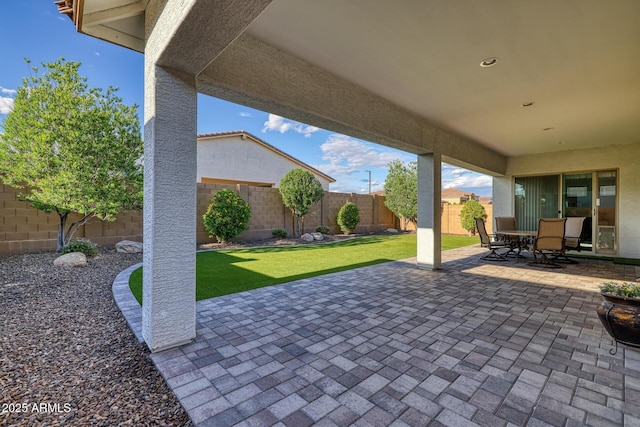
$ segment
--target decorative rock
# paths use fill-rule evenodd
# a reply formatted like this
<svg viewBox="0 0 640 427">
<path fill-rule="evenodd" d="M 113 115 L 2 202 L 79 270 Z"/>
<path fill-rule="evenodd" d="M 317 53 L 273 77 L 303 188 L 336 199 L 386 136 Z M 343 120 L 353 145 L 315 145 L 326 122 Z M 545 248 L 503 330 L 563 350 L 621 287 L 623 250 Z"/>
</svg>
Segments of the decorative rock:
<svg viewBox="0 0 640 427">
<path fill-rule="evenodd" d="M 324 240 L 324 236 L 323 234 L 318 232 L 315 232 L 310 234 L 312 235 L 314 240 L 319 241 Z"/>
<path fill-rule="evenodd" d="M 385 230 L 386 233 L 390 233 L 395 234 L 400 232 L 397 229 L 393 228 L 389 228 Z"/>
<path fill-rule="evenodd" d="M 306 233 L 301 236 L 301 239 L 307 242 L 311 242 L 314 241 L 314 238 L 312 234 Z"/>
<path fill-rule="evenodd" d="M 119 242 L 115 244 L 116 252 L 121 253 L 139 253 L 143 252 L 143 244 L 139 242 L 124 240 Z"/>
<path fill-rule="evenodd" d="M 80 252 L 70 252 L 72 253 L 65 254 L 57 258 L 53 262 L 54 266 L 59 267 L 86 267 L 88 263 L 87 262 L 87 258 L 85 254 Z"/>
</svg>

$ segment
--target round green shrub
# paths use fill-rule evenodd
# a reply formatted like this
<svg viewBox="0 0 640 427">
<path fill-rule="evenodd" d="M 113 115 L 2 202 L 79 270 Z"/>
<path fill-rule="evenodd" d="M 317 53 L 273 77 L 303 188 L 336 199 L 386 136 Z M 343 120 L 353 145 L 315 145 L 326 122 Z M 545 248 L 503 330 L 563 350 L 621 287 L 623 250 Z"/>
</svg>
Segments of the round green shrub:
<svg viewBox="0 0 640 427">
<path fill-rule="evenodd" d="M 343 232 L 348 233 L 352 232 L 360 221 L 359 210 L 355 204 L 351 202 L 346 202 L 340 209 L 337 216 L 337 222 Z"/>
<path fill-rule="evenodd" d="M 238 194 L 234 191 L 229 189 L 224 189 L 219 191 L 214 195 L 206 212 L 202 217 L 205 229 L 208 231 L 210 237 L 215 237 L 220 243 L 224 243 L 235 237 L 247 229 L 251 211 L 249 204 Z"/>
<path fill-rule="evenodd" d="M 320 226 L 316 227 L 315 231 L 319 233 L 325 234 L 329 234 L 330 232 L 330 231 L 329 227 L 325 226 Z"/>
<path fill-rule="evenodd" d="M 282 238 L 286 238 L 287 234 L 288 234 L 286 230 L 284 229 L 276 229 L 272 231 L 272 235 L 275 237 Z"/>
<path fill-rule="evenodd" d="M 68 245 L 63 248 L 62 253 L 65 254 L 73 252 L 79 252 L 83 253 L 87 256 L 93 256 L 97 255 L 98 251 L 98 245 L 86 239 L 79 239 L 69 243 Z"/>
</svg>

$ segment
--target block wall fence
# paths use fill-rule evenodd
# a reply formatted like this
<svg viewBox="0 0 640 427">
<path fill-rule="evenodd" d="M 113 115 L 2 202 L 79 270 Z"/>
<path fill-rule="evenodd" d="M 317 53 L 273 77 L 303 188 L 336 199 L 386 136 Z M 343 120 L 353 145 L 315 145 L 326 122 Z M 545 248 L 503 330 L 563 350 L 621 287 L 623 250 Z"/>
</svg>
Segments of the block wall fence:
<svg viewBox="0 0 640 427">
<path fill-rule="evenodd" d="M 0 184 L 0 254 L 22 253 L 54 251 L 58 232 L 59 218 L 56 213 L 47 214 L 31 207 L 29 203 L 18 200 L 19 190 L 9 186 Z M 240 240 L 257 240 L 271 237 L 274 229 L 284 228 L 290 235 L 294 235 L 294 219 L 288 209 L 284 207 L 278 188 L 255 187 L 244 185 L 230 185 L 197 183 L 197 244 L 212 242 L 202 224 L 201 216 L 206 210 L 214 194 L 221 189 L 228 188 L 238 192 L 250 204 L 252 211 L 248 229 L 236 238 Z M 341 206 L 348 201 L 353 202 L 359 208 L 361 221 L 354 232 L 364 234 L 382 231 L 388 228 L 400 228 L 400 222 L 396 217 L 384 204 L 384 196 L 364 194 L 326 192 L 322 200 L 315 205 L 305 217 L 303 227 L 305 232 L 311 232 L 321 225 L 329 227 L 331 233 L 340 233 L 339 227 L 336 222 L 336 216 Z M 113 247 L 118 241 L 126 240 L 142 241 L 142 229 L 143 221 L 142 212 L 123 212 L 114 222 L 91 222 L 80 228 L 74 237 L 88 239 L 102 246 Z M 467 235 L 460 225 L 459 205 L 443 205 L 443 214 L 442 233 Z M 79 217 L 70 216 L 68 224 Z M 490 218 L 490 204 L 485 207 Z"/>
</svg>

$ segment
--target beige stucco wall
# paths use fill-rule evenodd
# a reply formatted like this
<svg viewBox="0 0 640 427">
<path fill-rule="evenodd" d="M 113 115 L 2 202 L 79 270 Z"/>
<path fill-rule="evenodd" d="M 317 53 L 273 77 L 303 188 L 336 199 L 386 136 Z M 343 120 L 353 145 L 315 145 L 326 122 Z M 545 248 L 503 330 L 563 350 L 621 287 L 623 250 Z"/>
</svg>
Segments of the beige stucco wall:
<svg viewBox="0 0 640 427">
<path fill-rule="evenodd" d="M 617 170 L 618 179 L 617 200 L 617 221 L 618 257 L 640 258 L 640 169 L 637 162 L 640 157 L 640 143 L 616 146 L 600 149 L 574 150 L 530 156 L 523 156 L 508 159 L 507 173 L 504 177 L 494 178 L 493 199 L 495 215 L 512 215 L 514 210 L 513 183 L 516 176 L 554 174 L 586 172 L 605 170 Z"/>
<path fill-rule="evenodd" d="M 254 141 L 249 137 L 236 136 L 218 137 L 210 139 L 202 137 L 197 143 L 197 182 L 202 182 L 202 177 L 243 181 L 273 183 L 274 187 L 278 187 L 280 181 L 285 174 L 294 168 L 301 168 L 301 165 L 290 160 L 278 153 Z M 325 191 L 329 191 L 329 181 L 321 175 L 314 173 Z"/>
</svg>

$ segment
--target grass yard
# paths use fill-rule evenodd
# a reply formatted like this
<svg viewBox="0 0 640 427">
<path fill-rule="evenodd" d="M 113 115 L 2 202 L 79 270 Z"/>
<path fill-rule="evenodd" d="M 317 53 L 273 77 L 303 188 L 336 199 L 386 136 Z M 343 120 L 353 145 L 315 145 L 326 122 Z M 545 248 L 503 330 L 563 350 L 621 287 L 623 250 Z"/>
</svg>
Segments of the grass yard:
<svg viewBox="0 0 640 427">
<path fill-rule="evenodd" d="M 326 244 L 280 247 L 239 249 L 198 252 L 196 256 L 196 299 L 200 300 L 244 291 L 330 273 L 416 256 L 416 234 L 365 237 Z M 442 250 L 479 243 L 478 237 L 456 236 L 442 236 Z M 138 302 L 142 301 L 142 267 L 133 272 L 130 278 L 130 287 Z"/>
</svg>

